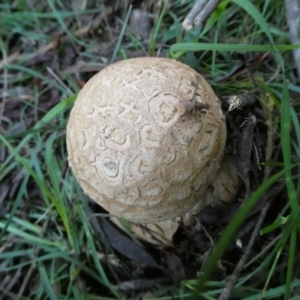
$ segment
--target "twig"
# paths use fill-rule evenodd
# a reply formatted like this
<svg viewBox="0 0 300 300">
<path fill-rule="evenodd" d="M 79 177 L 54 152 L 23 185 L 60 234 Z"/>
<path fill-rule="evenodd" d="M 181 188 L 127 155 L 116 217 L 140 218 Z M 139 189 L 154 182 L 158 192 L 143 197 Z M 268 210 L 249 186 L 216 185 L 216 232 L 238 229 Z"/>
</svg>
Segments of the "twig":
<svg viewBox="0 0 300 300">
<path fill-rule="evenodd" d="M 222 292 L 222 293 L 218 299 L 219 300 L 225 300 L 229 299 L 231 292 L 231 291 L 235 284 L 241 271 L 247 260 L 252 247 L 261 227 L 263 221 L 270 205 L 269 201 L 262 210 L 259 216 L 255 227 L 252 233 L 251 237 L 247 246 L 242 256 L 237 265 L 230 278 Z"/>
<path fill-rule="evenodd" d="M 299 28 L 298 23 L 299 25 L 300 5 L 299 0 L 285 0 L 286 14 L 287 22 L 289 29 L 290 37 L 292 45 L 293 44 L 300 44 L 299 33 Z M 294 59 L 297 70 L 298 76 L 298 80 L 300 80 L 300 49 L 294 49 L 293 52 Z"/>
<path fill-rule="evenodd" d="M 203 24 L 207 19 L 217 5 L 219 4 L 220 0 L 198 0 L 184 20 L 182 24 L 183 29 L 186 30 L 190 30 L 193 26 L 194 25 L 200 27 L 202 27 Z"/>
<path fill-rule="evenodd" d="M 14 276 L 7 276 L 3 283 L 3 290 L 0 291 L 4 293 L 5 294 L 9 294 L 10 292 L 14 287 L 20 278 L 22 274 L 21 269 L 20 267 L 15 273 Z"/>
<path fill-rule="evenodd" d="M 47 70 L 57 81 L 58 82 L 67 90 L 70 96 L 74 94 L 64 83 L 59 77 L 59 76 L 55 74 L 55 72 L 50 68 L 48 67 L 46 68 Z"/>
<path fill-rule="evenodd" d="M 198 0 L 186 17 L 183 22 L 182 25 L 182 26 L 185 30 L 189 30 L 193 27 L 193 23 L 198 14 L 199 14 L 204 7 L 207 1 L 208 0 Z"/>
<path fill-rule="evenodd" d="M 194 25 L 200 27 L 201 29 L 204 23 L 208 18 L 213 11 L 218 5 L 220 1 L 221 0 L 210 0 L 205 7 L 199 14 L 195 19 L 194 21 Z"/>
</svg>

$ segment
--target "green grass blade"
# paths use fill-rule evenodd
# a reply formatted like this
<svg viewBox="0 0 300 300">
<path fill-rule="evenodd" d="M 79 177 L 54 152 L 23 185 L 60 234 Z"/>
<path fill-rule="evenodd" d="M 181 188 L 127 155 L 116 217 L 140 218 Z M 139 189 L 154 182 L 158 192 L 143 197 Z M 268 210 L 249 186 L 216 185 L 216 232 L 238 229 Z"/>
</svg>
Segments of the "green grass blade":
<svg viewBox="0 0 300 300">
<path fill-rule="evenodd" d="M 221 256 L 232 238 L 246 218 L 247 215 L 254 206 L 259 200 L 269 187 L 273 185 L 280 178 L 285 175 L 286 171 L 282 170 L 271 177 L 266 181 L 255 191 L 252 194 L 246 201 L 243 206 L 237 213 L 233 220 L 229 224 L 226 228 L 224 232 L 210 256 L 204 266 L 202 274 L 199 279 L 199 283 L 195 291 L 195 296 L 200 296 L 205 285 L 208 279 L 211 275 L 215 267 L 218 260 Z"/>
<path fill-rule="evenodd" d="M 43 285 L 48 296 L 48 299 L 53 300 L 57 300 L 57 296 L 56 296 L 52 287 L 52 285 L 49 278 L 48 279 L 48 274 L 46 270 L 44 265 L 41 262 L 38 267 L 38 268 L 40 275 L 41 282 Z"/>
<path fill-rule="evenodd" d="M 260 293 L 252 295 L 243 299 L 244 300 L 249 300 L 268 299 L 282 299 L 278 297 L 280 297 L 284 295 L 284 291 L 285 287 L 284 285 L 282 286 L 275 287 L 265 292 L 263 299 L 262 296 Z M 297 288 L 299 289 L 300 284 L 300 280 L 296 280 L 292 283 L 291 287 L 293 288 Z M 296 298 L 292 298 L 289 300 L 294 299 L 299 299 L 298 295 Z"/>
<path fill-rule="evenodd" d="M 168 0 L 164 2 L 163 8 L 155 25 L 154 26 L 153 32 L 150 38 L 151 55 L 154 56 L 155 56 L 156 48 L 156 42 L 159 31 L 161 27 L 163 18 L 165 15 L 167 7 L 168 1 Z"/>
<path fill-rule="evenodd" d="M 292 178 L 291 169 L 289 169 L 291 166 L 291 139 L 290 135 L 291 127 L 291 108 L 287 85 L 284 81 L 283 86 L 283 91 L 281 105 L 281 142 L 283 155 L 284 163 L 288 170 L 286 174 L 286 184 L 288 192 L 290 204 L 292 209 L 292 215 L 295 215 L 299 208 L 299 205 L 294 184 Z"/>
<path fill-rule="evenodd" d="M 6 68 L 4 69 L 12 70 L 16 70 L 24 72 L 31 75 L 34 78 L 38 78 L 42 80 L 42 81 L 46 83 L 50 86 L 57 88 L 59 91 L 63 93 L 63 96 L 66 92 L 66 91 L 65 87 L 57 83 L 56 81 L 52 80 L 38 72 L 33 69 L 19 65 L 13 64 L 9 65 L 10 64 L 3 66 Z"/>
<path fill-rule="evenodd" d="M 127 25 L 129 21 L 130 16 L 132 8 L 132 5 L 130 5 L 124 21 L 121 31 L 119 35 L 118 40 L 113 52 L 110 62 L 110 64 L 114 62 L 121 45 L 125 32 Z"/>
<path fill-rule="evenodd" d="M 266 290 L 275 271 L 275 269 L 278 263 L 278 261 L 282 253 L 283 247 L 283 245 L 280 245 L 278 250 L 277 251 L 275 258 L 273 261 L 273 263 L 268 273 L 268 275 L 265 283 L 264 288 L 261 294 L 261 298 L 264 298 L 265 294 L 265 290 Z"/>
<path fill-rule="evenodd" d="M 179 51 L 181 55 L 188 51 L 226 51 L 235 52 L 233 51 L 240 52 L 265 52 L 274 50 L 274 48 L 280 51 L 286 51 L 290 50 L 299 49 L 300 45 L 252 45 L 236 44 L 202 43 L 177 43 L 179 44 L 174 44 L 170 47 L 170 51 L 174 57 L 179 57 L 175 51 Z"/>
<path fill-rule="evenodd" d="M 224 12 L 226 8 L 230 1 L 231 0 L 227 0 L 222 2 L 221 2 L 215 10 L 211 15 L 205 24 L 205 26 L 201 32 L 201 36 L 205 35 L 213 26 L 213 25 L 217 23 L 221 16 Z"/>
<path fill-rule="evenodd" d="M 295 110 L 292 106 L 291 108 L 291 118 L 295 132 L 296 140 L 294 145 L 295 151 L 297 156 L 300 157 L 300 124 L 299 119 Z M 299 176 L 298 181 L 296 186 L 297 186 L 296 196 L 299 200 L 300 196 L 300 176 Z M 300 166 L 299 164 L 298 173 L 299 174 L 300 174 Z"/>
<path fill-rule="evenodd" d="M 290 299 L 291 291 L 291 285 L 292 283 L 294 266 L 296 253 L 297 243 L 297 229 L 295 228 L 292 232 L 290 238 L 290 243 L 288 261 L 288 265 L 286 279 L 285 289 L 284 296 L 284 300 L 288 300 Z"/>
<path fill-rule="evenodd" d="M 13 217 L 17 211 L 17 210 L 20 206 L 22 202 L 22 201 L 27 194 L 27 186 L 29 178 L 30 177 L 29 174 L 25 174 L 21 184 L 18 192 L 15 199 L 14 200 L 13 205 L 8 218 L 4 227 L 3 228 L 2 232 L 0 234 L 0 245 L 2 244 L 2 240 L 6 232 L 8 227 L 12 221 Z"/>
<path fill-rule="evenodd" d="M 7 227 L 7 231 L 25 240 L 26 242 L 31 243 L 32 243 L 38 246 L 42 245 L 55 247 L 58 248 L 64 248 L 67 246 L 63 243 L 55 241 L 51 241 L 43 238 L 38 237 L 35 235 L 29 234 L 11 224 Z M 6 227 L 6 223 L 1 221 L 0 222 L 0 229 L 2 229 Z"/>
<path fill-rule="evenodd" d="M 22 140 L 18 145 L 14 147 L 16 152 L 17 152 L 27 143 L 35 136 L 35 131 L 38 130 L 42 130 L 46 124 L 47 124 L 63 111 L 67 109 L 76 99 L 77 95 L 73 95 L 73 96 L 67 98 L 56 105 L 44 116 L 41 119 L 33 128 L 33 132 L 25 136 Z M 4 171 L 14 158 L 15 156 L 13 153 L 7 157 L 5 161 L 1 164 L 0 169 L 0 175 Z"/>
<path fill-rule="evenodd" d="M 75 43 L 74 42 L 75 38 L 68 29 L 66 25 L 60 12 L 56 9 L 55 5 L 52 0 L 47 0 L 49 6 L 53 12 L 54 17 L 57 19 L 58 23 L 62 28 L 69 38 L 69 39 L 73 45 L 74 47 L 75 45 Z"/>
<path fill-rule="evenodd" d="M 111 291 L 115 296 L 119 297 L 118 293 L 113 287 L 109 281 L 105 272 L 98 257 L 93 238 L 89 227 L 87 222 L 84 221 L 82 225 L 86 235 L 88 243 L 88 247 L 91 252 L 95 265 L 102 279 L 103 284 L 111 290 Z M 86 216 L 85 216 L 83 207 L 80 208 L 82 209 L 78 209 L 79 214 L 81 219 L 86 220 Z"/>
<path fill-rule="evenodd" d="M 4 137 L 0 135 L 0 141 L 2 141 L 4 145 L 8 148 L 15 157 L 17 161 L 19 161 L 27 171 L 35 180 L 36 182 L 44 193 L 49 198 L 59 214 L 64 224 L 66 230 L 70 239 L 69 242 L 70 240 L 71 245 L 73 245 L 73 241 L 71 232 L 68 220 L 68 216 L 64 213 L 63 205 L 51 192 L 47 187 L 45 183 L 36 173 L 28 163 L 16 150 Z"/>
<path fill-rule="evenodd" d="M 266 23 L 265 19 L 254 4 L 248 0 L 232 0 L 230 1 L 238 5 L 245 10 L 246 13 L 252 16 L 252 17 L 255 21 L 261 28 L 262 30 L 267 36 L 270 42 L 274 45 L 274 41 L 272 35 L 270 31 L 269 25 Z"/>
<path fill-rule="evenodd" d="M 31 222 L 19 218 L 11 215 L 12 214 L 8 214 L 5 216 L 8 220 L 11 216 L 11 221 L 16 225 L 22 227 L 23 230 L 26 231 L 30 231 L 34 234 L 39 235 L 43 232 L 42 231 L 41 227 L 31 223 Z"/>
</svg>

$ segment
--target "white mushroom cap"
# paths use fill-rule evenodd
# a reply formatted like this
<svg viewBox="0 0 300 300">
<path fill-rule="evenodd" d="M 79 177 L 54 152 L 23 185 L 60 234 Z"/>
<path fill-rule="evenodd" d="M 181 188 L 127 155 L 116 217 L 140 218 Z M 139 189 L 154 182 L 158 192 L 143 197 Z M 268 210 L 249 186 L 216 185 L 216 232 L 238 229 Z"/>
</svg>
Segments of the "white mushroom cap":
<svg viewBox="0 0 300 300">
<path fill-rule="evenodd" d="M 113 215 L 121 217 L 133 222 L 152 223 L 172 219 L 188 211 L 205 195 L 207 187 L 216 175 L 223 152 L 226 136 L 225 120 L 220 107 L 220 103 L 209 85 L 202 76 L 186 65 L 171 59 L 149 57 L 125 60 L 110 65 L 91 78 L 80 92 L 72 110 L 67 127 L 67 144 L 70 166 L 84 192 Z"/>
</svg>

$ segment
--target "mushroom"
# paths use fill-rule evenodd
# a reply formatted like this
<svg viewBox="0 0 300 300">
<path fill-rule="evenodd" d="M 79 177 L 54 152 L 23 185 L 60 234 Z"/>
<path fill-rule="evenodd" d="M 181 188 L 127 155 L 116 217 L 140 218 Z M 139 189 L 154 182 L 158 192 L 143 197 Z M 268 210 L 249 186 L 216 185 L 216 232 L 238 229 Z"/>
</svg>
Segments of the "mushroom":
<svg viewBox="0 0 300 300">
<path fill-rule="evenodd" d="M 226 138 L 226 130 L 225 119 L 220 106 L 220 102 L 210 86 L 202 76 L 188 66 L 172 59 L 145 57 L 120 61 L 106 67 L 88 81 L 79 94 L 72 109 L 67 126 L 67 146 L 69 163 L 76 178 L 85 193 L 109 212 L 111 216 L 121 217 L 135 224 L 168 222 L 189 213 L 193 207 L 197 206 L 197 211 L 207 204 L 205 198 L 218 172 L 223 154 Z"/>
</svg>

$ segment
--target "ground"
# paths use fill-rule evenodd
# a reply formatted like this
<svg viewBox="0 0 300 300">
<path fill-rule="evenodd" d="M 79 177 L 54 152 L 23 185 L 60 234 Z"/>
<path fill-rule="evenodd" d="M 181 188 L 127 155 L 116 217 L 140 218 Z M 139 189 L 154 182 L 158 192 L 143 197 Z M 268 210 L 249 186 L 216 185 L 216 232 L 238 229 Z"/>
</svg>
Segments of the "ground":
<svg viewBox="0 0 300 300">
<path fill-rule="evenodd" d="M 294 61 L 292 50 L 298 47 L 291 44 L 284 2 L 275 0 L 265 1 L 221 1 L 202 28 L 194 28 L 185 33 L 180 26 L 195 2 L 188 0 L 160 1 L 92 1 L 76 0 L 63 3 L 57 0 L 39 1 L 31 0 L 1 1 L 0 8 L 1 86 L 0 123 L 0 299 L 176 299 L 230 299 L 299 299 L 300 289 L 299 270 L 299 208 L 300 190 L 299 171 L 300 143 L 298 62 Z M 68 165 L 65 136 L 68 117 L 78 92 L 91 76 L 115 61 L 140 56 L 170 57 L 186 63 L 204 76 L 222 102 L 223 113 L 226 117 L 228 135 L 225 152 L 235 159 L 241 181 L 241 185 L 232 205 L 220 210 L 208 207 L 197 216 L 197 226 L 190 227 L 181 226 L 173 237 L 173 244 L 157 248 L 136 239 L 129 230 L 125 235 L 108 221 L 106 212 L 84 195 Z M 241 102 L 233 102 L 237 94 Z"/>
</svg>

